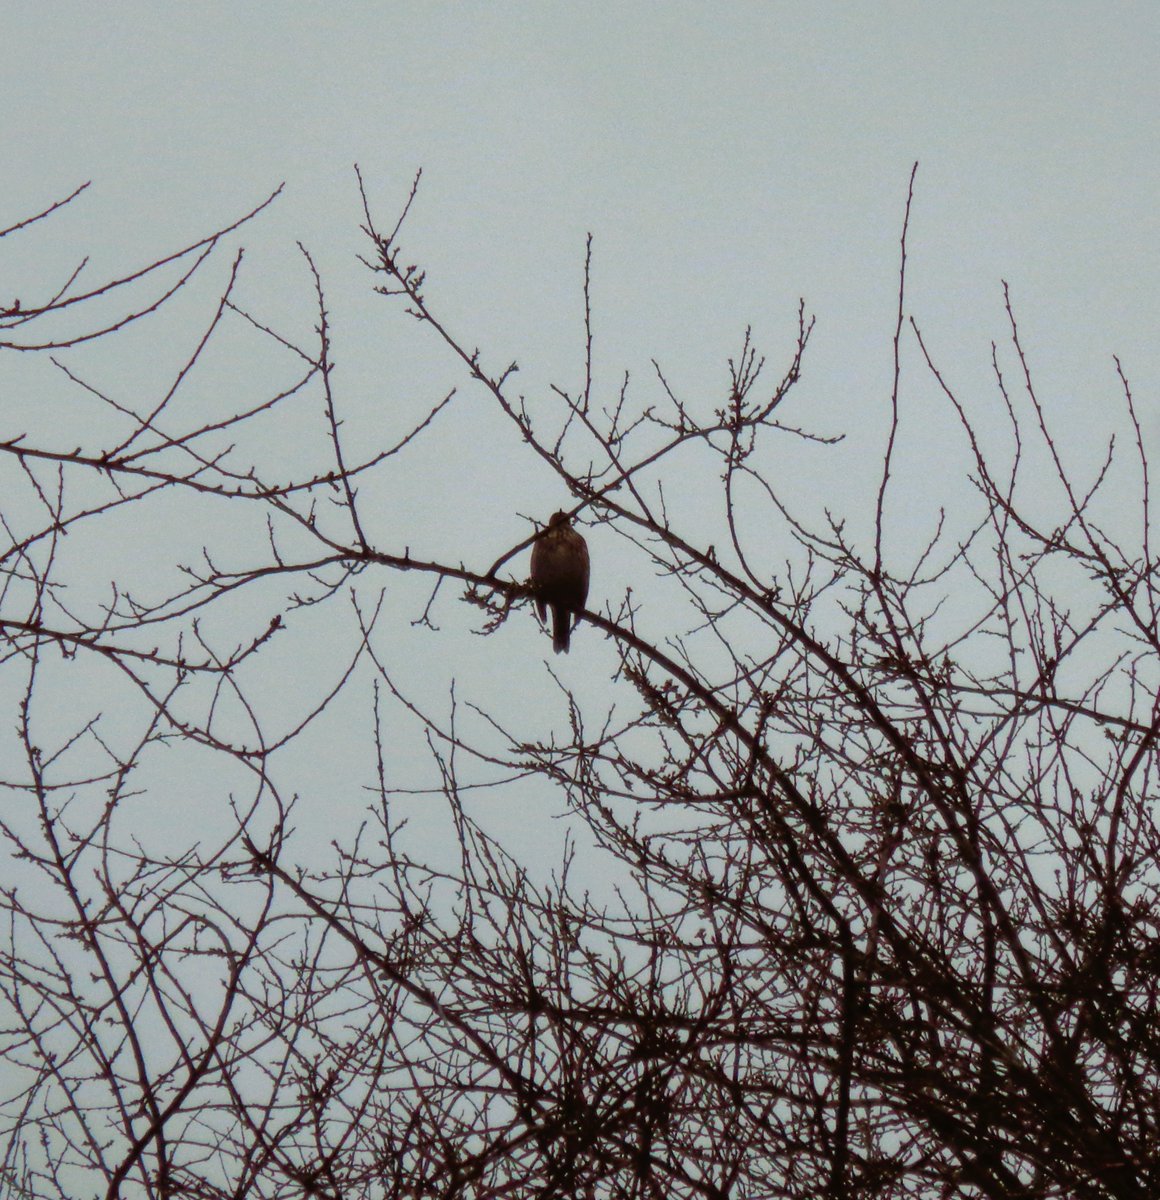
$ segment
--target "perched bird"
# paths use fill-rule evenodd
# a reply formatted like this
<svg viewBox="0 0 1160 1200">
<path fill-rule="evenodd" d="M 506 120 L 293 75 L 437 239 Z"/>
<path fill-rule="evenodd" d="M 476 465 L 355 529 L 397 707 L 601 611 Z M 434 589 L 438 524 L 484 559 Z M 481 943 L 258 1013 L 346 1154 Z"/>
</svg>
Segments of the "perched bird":
<svg viewBox="0 0 1160 1200">
<path fill-rule="evenodd" d="M 588 550 L 584 538 L 570 526 L 566 512 L 555 512 L 535 542 L 531 559 L 531 582 L 541 623 L 546 620 L 547 608 L 551 608 L 553 620 L 553 646 L 556 653 L 569 651 L 570 634 L 575 614 L 584 607 L 588 592 L 590 571 Z"/>
</svg>

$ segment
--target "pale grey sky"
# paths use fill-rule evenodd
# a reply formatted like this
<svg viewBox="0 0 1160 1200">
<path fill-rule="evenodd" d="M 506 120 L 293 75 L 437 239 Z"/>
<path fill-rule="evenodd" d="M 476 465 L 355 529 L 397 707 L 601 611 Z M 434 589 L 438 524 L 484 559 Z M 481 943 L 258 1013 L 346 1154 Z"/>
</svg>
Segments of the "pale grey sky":
<svg viewBox="0 0 1160 1200">
<path fill-rule="evenodd" d="M 1118 401 L 1111 355 L 1120 354 L 1152 438 L 1156 433 L 1160 152 L 1160 9 L 1148 4 L 150 4 L 3 5 L 0 226 L 26 215 L 90 178 L 94 186 L 69 213 L 0 257 L 0 299 L 90 253 L 94 277 L 136 265 L 231 220 L 285 180 L 278 204 L 240 239 L 249 248 L 241 298 L 276 326 L 306 339 L 315 315 L 296 240 L 315 254 L 328 288 L 348 437 L 362 450 L 385 444 L 462 376 L 428 335 L 375 298 L 354 253 L 362 250 L 353 163 L 360 163 L 381 221 L 392 219 L 418 167 L 425 175 L 404 244 L 428 270 L 429 301 L 492 365 L 521 362 L 520 391 L 543 399 L 551 382 L 573 388 L 582 376 L 581 284 L 585 234 L 593 232 L 597 385 L 610 400 L 626 369 L 647 396 L 655 357 L 682 396 L 716 401 L 747 323 L 778 374 L 792 346 L 799 296 L 819 322 L 789 422 L 860 435 L 829 457 L 787 440 L 777 477 L 793 479 L 805 511 L 863 509 L 871 458 L 884 433 L 897 283 L 898 240 L 911 164 L 920 161 L 911 230 L 908 302 L 952 383 L 984 409 L 996 402 L 989 347 L 1006 336 L 1000 279 L 1008 280 L 1041 386 L 1079 461 L 1099 439 L 1094 414 Z M 528 530 L 516 514 L 545 516 L 566 499 L 541 467 L 513 455 L 510 434 L 484 406 L 459 403 L 451 437 L 374 485 L 377 545 L 486 565 Z M 469 636 L 479 614 L 444 596 L 441 637 L 409 630 L 425 589 L 389 577 L 401 674 L 441 705 L 453 674 L 466 697 L 547 722 L 561 717 L 540 660 L 548 644 L 522 612 L 493 640 Z M 909 347 L 903 393 L 919 484 L 939 485 L 954 427 Z M 104 385 L 145 392 L 170 325 L 85 359 Z M 278 372 L 228 341 L 206 385 L 257 398 Z M 596 699 L 606 690 L 613 656 L 592 631 L 580 630 L 564 678 Z M 325 674 L 336 654 L 322 630 L 289 644 L 274 693 L 298 672 Z M 592 601 L 615 600 L 638 568 L 596 535 Z M 32 373 L 5 376 L 5 435 L 47 410 Z M 298 765 L 306 794 L 334 783 L 335 763 L 317 756 Z M 293 461 L 300 432 L 288 429 L 270 452 Z M 922 528 L 929 515 L 918 502 L 906 518 Z"/>
<path fill-rule="evenodd" d="M 888 422 L 901 224 L 912 163 L 920 164 L 910 227 L 907 303 L 948 381 L 998 446 L 1006 434 L 990 362 L 993 341 L 1011 368 L 1001 280 L 1008 282 L 1044 404 L 1069 464 L 1086 485 L 1124 411 L 1112 354 L 1130 377 L 1149 448 L 1160 434 L 1160 147 L 1160 7 L 1154 3 L 409 3 L 112 3 L 0 0 L 0 229 L 91 181 L 92 187 L 58 218 L 0 242 L 0 305 L 43 299 L 86 254 L 90 283 L 139 267 L 234 220 L 284 182 L 285 191 L 166 312 L 113 339 L 61 355 L 69 368 L 125 405 L 146 411 L 173 378 L 217 303 L 236 246 L 247 247 L 237 300 L 265 323 L 308 345 L 317 314 L 299 240 L 314 254 L 327 289 L 346 451 L 356 460 L 392 443 L 454 385 L 462 392 L 425 441 L 360 486 L 366 532 L 375 548 L 485 568 L 569 498 L 431 334 L 371 292 L 353 164 L 360 163 L 379 222 L 389 228 L 419 167 L 424 180 L 402 241 L 409 259 L 426 267 L 429 304 L 494 372 L 518 359 L 516 391 L 550 415 L 553 383 L 577 391 L 583 379 L 583 265 L 586 234 L 592 233 L 596 402 L 611 405 L 627 370 L 638 406 L 658 395 L 654 358 L 677 393 L 700 413 L 720 403 L 747 324 L 776 381 L 793 353 L 799 297 L 818 320 L 802 379 L 780 414 L 787 424 L 850 436 L 838 449 L 772 439 L 760 464 L 803 520 L 830 510 L 867 530 Z M 366 606 L 386 590 L 376 648 L 402 690 L 438 719 L 447 720 L 453 681 L 460 729 L 488 733 L 470 706 L 495 714 L 518 739 L 568 735 L 568 709 L 550 672 L 577 696 L 591 731 L 613 704 L 630 716 L 638 703 L 604 637 L 583 625 L 558 659 L 525 605 L 491 638 L 476 637 L 482 614 L 445 586 L 431 612 L 439 632 L 413 626 L 431 594 L 430 580 L 367 569 L 357 583 Z M 98 615 L 112 579 L 156 600 L 206 545 L 223 566 L 266 562 L 264 514 L 184 497 L 176 504 L 138 504 L 62 538 L 58 561 L 71 609 Z M 371 672 L 271 764 L 283 792 L 297 795 L 289 862 L 329 864 L 332 838 L 349 843 L 372 801 Z M 110 819 L 110 843 L 180 854 L 234 833 L 230 802 L 248 803 L 256 784 L 236 763 L 187 744 L 149 747 Z M 934 530 L 938 507 L 969 503 L 963 436 L 908 337 L 903 345 L 903 430 L 891 525 L 903 560 Z M 292 728 L 337 679 L 359 639 L 346 596 L 296 611 L 243 682 L 272 739 Z M 86 438 L 107 445 L 110 414 L 43 359 L 0 350 L 0 440 L 24 433 L 67 451 Z M 34 700 L 46 746 L 102 713 L 100 736 L 126 754 L 153 714 L 104 660 L 46 660 Z M 288 384 L 302 368 L 232 317 L 182 390 L 174 420 L 256 404 Z M 538 880 L 556 868 L 567 829 L 585 842 L 559 796 L 527 780 L 467 793 L 468 808 Z M 643 635 L 663 642 L 696 622 L 652 564 L 606 529 L 590 530 L 593 609 L 616 605 L 631 586 Z M 247 446 L 273 479 L 330 463 L 317 388 Z M 286 604 L 274 581 L 203 613 L 201 633 L 224 652 L 255 637 Z M 437 786 L 419 722 L 391 702 L 384 709 L 387 783 L 397 788 Z M 720 536 L 717 464 L 669 479 L 672 508 L 705 543 Z M 400 799 L 422 861 L 447 864 L 458 854 L 439 793 Z M 13 658 L 0 677 L 0 778 L 20 779 L 17 711 L 26 664 Z M 757 505 L 741 521 L 748 547 L 774 571 L 793 548 L 784 528 Z M 70 821 L 107 815 L 104 787 L 80 782 L 67 797 Z M 28 791 L 3 790 L 4 819 L 39 829 Z M 63 778 L 92 779 L 101 748 L 80 738 Z M 38 503 L 11 461 L 1 511 Z M 617 880 L 588 858 L 576 874 L 600 896 Z M 4 886 L 27 885 L 36 867 L 0 860 Z M 1125 522 L 1137 521 L 1135 476 L 1123 477 Z M 459 760 L 466 780 L 504 774 Z"/>
</svg>

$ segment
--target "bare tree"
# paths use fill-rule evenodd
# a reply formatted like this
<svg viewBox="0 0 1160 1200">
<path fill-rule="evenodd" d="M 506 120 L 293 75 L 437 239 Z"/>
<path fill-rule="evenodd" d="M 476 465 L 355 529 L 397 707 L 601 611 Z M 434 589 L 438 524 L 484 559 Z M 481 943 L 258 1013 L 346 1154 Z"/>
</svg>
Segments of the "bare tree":
<svg viewBox="0 0 1160 1200">
<path fill-rule="evenodd" d="M 5 1196 L 1154 1197 L 1160 1189 L 1160 942 L 1155 795 L 1160 650 L 1146 442 L 1126 375 L 1117 376 L 1127 454 L 1110 442 L 1098 467 L 1069 466 L 1008 301 L 1009 343 L 994 350 L 994 396 L 966 398 L 944 374 L 907 303 L 905 205 L 888 425 L 854 433 L 879 459 L 866 519 L 803 503 L 771 466 L 787 442 L 832 443 L 793 408 L 813 325 L 803 305 L 777 381 L 747 331 L 716 406 L 685 403 L 659 367 L 652 385 L 598 394 L 585 263 L 585 379 L 532 404 L 442 319 L 425 276 L 401 248 L 415 189 L 388 231 L 363 193 L 367 264 L 388 317 L 401 311 L 511 423 L 511 454 L 538 458 L 573 499 L 568 518 L 650 565 L 666 594 L 664 627 L 650 617 L 650 599 L 602 584 L 574 635 L 587 654 L 607 646 L 617 703 L 599 711 L 562 685 L 569 725 L 544 741 L 500 712 L 422 711 L 400 686 L 386 631 L 405 623 L 469 601 L 485 635 L 533 620 L 525 554 L 538 534 L 486 551 L 465 536 L 460 562 L 413 554 L 406 528 L 377 545 L 359 497 L 417 445 L 449 439 L 443 396 L 391 445 L 359 458 L 345 440 L 322 279 L 303 250 L 318 312 L 313 343 L 300 344 L 239 301 L 243 255 L 221 263 L 246 217 L 171 256 L 84 290 L 80 272 L 0 303 L 0 343 L 7 362 L 44 368 L 5 397 L 2 478 L 3 936 L 0 951 L 0 1192 Z M 294 751 L 339 707 L 367 717 L 367 818 L 323 848 L 296 837 Z M 941 469 L 964 463 L 955 503 L 916 544 L 901 399 L 906 354 L 962 432 Z M 513 858 L 466 800 L 481 785 L 556 793 L 582 833 L 550 872 Z M 159 391 L 127 399 L 85 352 L 142 338 L 172 296 L 200 287 L 207 314 Z M 407 826 L 406 789 L 391 781 L 389 723 L 402 711 L 423 728 L 454 850 L 439 862 Z M 240 330 L 293 368 L 260 398 L 199 396 L 198 367 Z M 287 724 L 277 703 L 286 658 L 302 652 L 314 613 L 350 631 L 350 655 Z M 321 434 L 285 474 L 273 417 L 320 410 Z M 368 571 L 431 580 L 428 604 L 408 614 L 376 601 Z M 166 817 L 176 801 L 199 806 L 196 836 L 182 839 Z M 720 518 L 686 524 L 668 484 Z M 2 233 L 29 239 L 73 196 Z"/>
</svg>

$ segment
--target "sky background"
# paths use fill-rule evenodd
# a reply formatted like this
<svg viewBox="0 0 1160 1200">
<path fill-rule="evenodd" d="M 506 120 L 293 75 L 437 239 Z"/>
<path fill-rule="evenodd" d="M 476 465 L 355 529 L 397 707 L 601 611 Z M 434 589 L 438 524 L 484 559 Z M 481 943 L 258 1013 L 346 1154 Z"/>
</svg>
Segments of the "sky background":
<svg viewBox="0 0 1160 1200">
<path fill-rule="evenodd" d="M 597 394 L 611 403 L 626 371 L 647 399 L 656 359 L 679 394 L 704 409 L 721 400 L 747 325 L 779 378 L 794 346 L 799 299 L 818 324 L 787 422 L 851 437 L 831 453 L 787 439 L 769 466 L 808 517 L 828 508 L 863 520 L 886 430 L 902 219 L 911 165 L 920 162 L 911 222 L 907 303 L 948 379 L 982 420 L 999 411 L 990 348 L 1008 337 L 1001 281 L 1007 280 L 1044 399 L 1077 469 L 1100 458 L 1106 414 L 1121 403 L 1111 356 L 1120 355 L 1152 442 L 1158 432 L 1160 9 L 1148 4 L 474 4 L 3 5 L 0 225 L 7 225 L 92 179 L 80 202 L 0 256 L 0 300 L 18 295 L 88 255 L 93 279 L 142 264 L 235 219 L 284 182 L 277 204 L 233 243 L 247 247 L 240 299 L 271 325 L 307 340 L 315 315 L 298 241 L 314 254 L 327 288 L 347 442 L 364 454 L 391 442 L 464 375 L 428 334 L 371 293 L 353 164 L 360 164 L 379 223 L 390 227 L 419 168 L 424 176 L 403 244 L 428 271 L 427 299 L 493 370 L 518 359 L 520 393 L 548 405 L 550 383 L 575 389 L 583 379 L 582 283 L 585 237 L 591 232 Z M 446 433 L 365 490 L 376 547 L 486 567 L 568 498 L 479 398 L 455 406 Z M 391 661 L 426 704 L 447 711 L 449 688 L 545 733 L 566 711 L 543 665 L 552 656 L 525 609 L 492 639 L 474 638 L 480 614 L 446 594 L 437 613 L 442 633 L 410 629 L 429 589 L 387 578 Z M 956 429 L 909 341 L 903 349 L 907 471 L 897 517 L 901 537 L 918 539 L 964 483 L 947 478 Z M 87 351 L 91 377 L 139 401 L 164 379 L 213 288 L 123 342 Z M 303 794 L 303 812 L 360 811 L 369 774 L 364 726 L 337 726 L 286 772 Z M 88 418 L 74 391 L 6 355 L 0 406 L 4 436 L 44 422 L 67 440 Z M 307 613 L 258 686 L 290 710 L 351 645 Z M 206 398 L 258 399 L 291 374 L 231 334 L 194 384 Z M 593 606 L 661 586 L 597 530 L 592 536 Z M 550 664 L 599 707 L 614 667 L 613 650 L 582 628 L 569 658 Z M 518 853 L 548 835 L 501 799 L 495 819 Z M 292 470 L 305 453 L 297 425 L 271 430 L 265 461 Z M 106 577 L 141 549 L 135 538 L 112 535 L 90 570 Z M 186 529 L 174 515 L 153 530 L 156 556 L 174 559 Z M 643 615 L 663 635 L 663 600 Z M 414 746 L 415 730 L 398 728 L 396 746 Z"/>
<path fill-rule="evenodd" d="M 799 519 L 815 526 L 831 511 L 866 546 L 887 433 L 902 221 L 914 162 L 906 302 L 943 374 L 1001 458 L 1010 441 L 990 359 L 1015 378 L 1002 285 L 1007 281 L 1041 399 L 1064 458 L 1082 487 L 1094 478 L 1112 430 L 1130 447 L 1113 354 L 1131 381 L 1148 448 L 1160 438 L 1160 5 L 1153 3 L 773 3 L 151 4 L 0 1 L 0 229 L 93 181 L 81 199 L 53 219 L 0 242 L 0 306 L 43 299 L 87 256 L 86 282 L 122 275 L 230 223 L 285 184 L 275 205 L 235 236 L 166 312 L 59 358 L 94 387 L 143 412 L 163 394 L 216 307 L 236 249 L 246 248 L 236 300 L 283 336 L 308 345 L 318 315 L 299 242 L 313 254 L 326 288 L 346 453 L 356 460 L 394 443 L 454 386 L 461 391 L 424 440 L 360 485 L 366 533 L 375 549 L 485 569 L 570 498 L 432 334 L 372 292 L 354 164 L 359 163 L 378 224 L 390 229 L 420 168 L 423 182 L 402 239 L 407 259 L 425 267 L 430 306 L 494 374 L 519 361 L 514 387 L 547 424 L 562 418 L 551 384 L 578 392 L 584 379 L 583 262 L 591 233 L 595 398 L 613 405 L 627 372 L 634 405 L 661 400 L 653 362 L 692 410 L 706 415 L 726 397 L 728 366 L 750 325 L 772 388 L 793 356 L 799 302 L 817 321 L 800 382 L 779 414 L 787 424 L 847 438 L 832 448 L 774 435 L 757 462 Z M 431 609 L 435 630 L 415 625 L 431 595 L 431 581 L 369 568 L 357 580 L 363 604 L 384 598 L 376 649 L 404 694 L 434 717 L 497 744 L 471 706 L 492 714 L 519 740 L 569 736 L 567 688 L 592 728 L 639 710 L 610 641 L 583 625 L 560 658 L 524 605 L 491 637 L 477 637 L 483 615 L 446 586 Z M 221 565 L 266 561 L 264 515 L 180 496 L 86 523 L 60 542 L 57 564 L 70 607 L 96 621 L 112 580 L 156 600 L 208 546 Z M 325 869 L 373 806 L 372 672 L 362 670 L 335 705 L 271 764 L 284 795 L 297 797 L 289 857 Z M 908 335 L 902 342 L 902 437 L 889 515 L 894 563 L 912 563 L 946 507 L 951 530 L 969 526 L 974 503 L 964 436 Z M 110 820 L 110 843 L 174 856 L 234 834 L 230 804 L 254 795 L 252 776 L 189 743 L 150 747 Z M 346 596 L 295 612 L 243 681 L 271 739 L 294 727 L 338 678 L 359 641 Z M 43 357 L 0 350 L 0 434 L 66 450 L 115 442 L 111 414 Z M 166 417 L 194 424 L 260 402 L 299 376 L 302 364 L 230 317 Z M 37 736 L 51 747 L 100 713 L 104 741 L 126 755 L 152 715 L 107 662 L 47 661 L 35 694 Z M 418 861 L 455 868 L 457 852 L 421 722 L 393 700 L 384 704 L 385 773 Z M 586 833 L 559 794 L 528 778 L 466 792 L 465 805 L 540 882 L 557 867 L 565 838 Z M 662 643 L 697 622 L 673 584 L 609 529 L 590 528 L 593 609 L 616 608 L 631 587 L 641 634 Z M 241 447 L 275 481 L 329 468 L 322 404 L 314 388 Z M 670 509 L 690 540 L 722 544 L 719 468 L 691 457 L 667 478 Z M 224 652 L 257 636 L 287 603 L 275 584 L 236 595 L 202 617 L 201 633 Z M 747 550 L 773 574 L 794 549 L 787 531 L 759 504 L 740 512 Z M 0 673 L 0 780 L 24 771 L 17 733 L 24 664 Z M 1113 474 L 1101 516 L 1138 538 L 1137 471 Z M 18 530 L 37 520 L 29 487 L 9 462 L 0 472 L 0 513 Z M 83 779 L 108 762 L 83 738 L 57 776 Z M 73 825 L 106 812 L 100 783 L 67 796 Z M 0 792 L 5 820 L 41 832 L 28 792 Z M 600 899 L 622 878 L 589 857 L 574 875 Z M 0 861 L 3 886 L 26 885 L 35 866 Z M 465 781 L 511 774 L 458 757 Z M 1058 492 L 1040 458 L 1044 512 Z M 62 897 L 22 891 L 49 914 Z"/>
</svg>

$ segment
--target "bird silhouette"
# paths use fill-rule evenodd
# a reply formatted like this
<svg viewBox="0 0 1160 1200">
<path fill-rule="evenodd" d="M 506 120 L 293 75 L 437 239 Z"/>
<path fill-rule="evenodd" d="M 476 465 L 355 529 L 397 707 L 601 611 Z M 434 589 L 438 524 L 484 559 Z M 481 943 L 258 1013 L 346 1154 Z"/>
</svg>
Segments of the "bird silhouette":
<svg viewBox="0 0 1160 1200">
<path fill-rule="evenodd" d="M 554 513 L 534 544 L 531 560 L 531 582 L 540 619 L 544 623 L 550 606 L 553 620 L 553 647 L 556 653 L 569 651 L 571 629 L 575 622 L 575 614 L 584 608 L 589 586 L 590 567 L 588 549 L 584 538 L 571 527 L 567 512 Z"/>
</svg>

